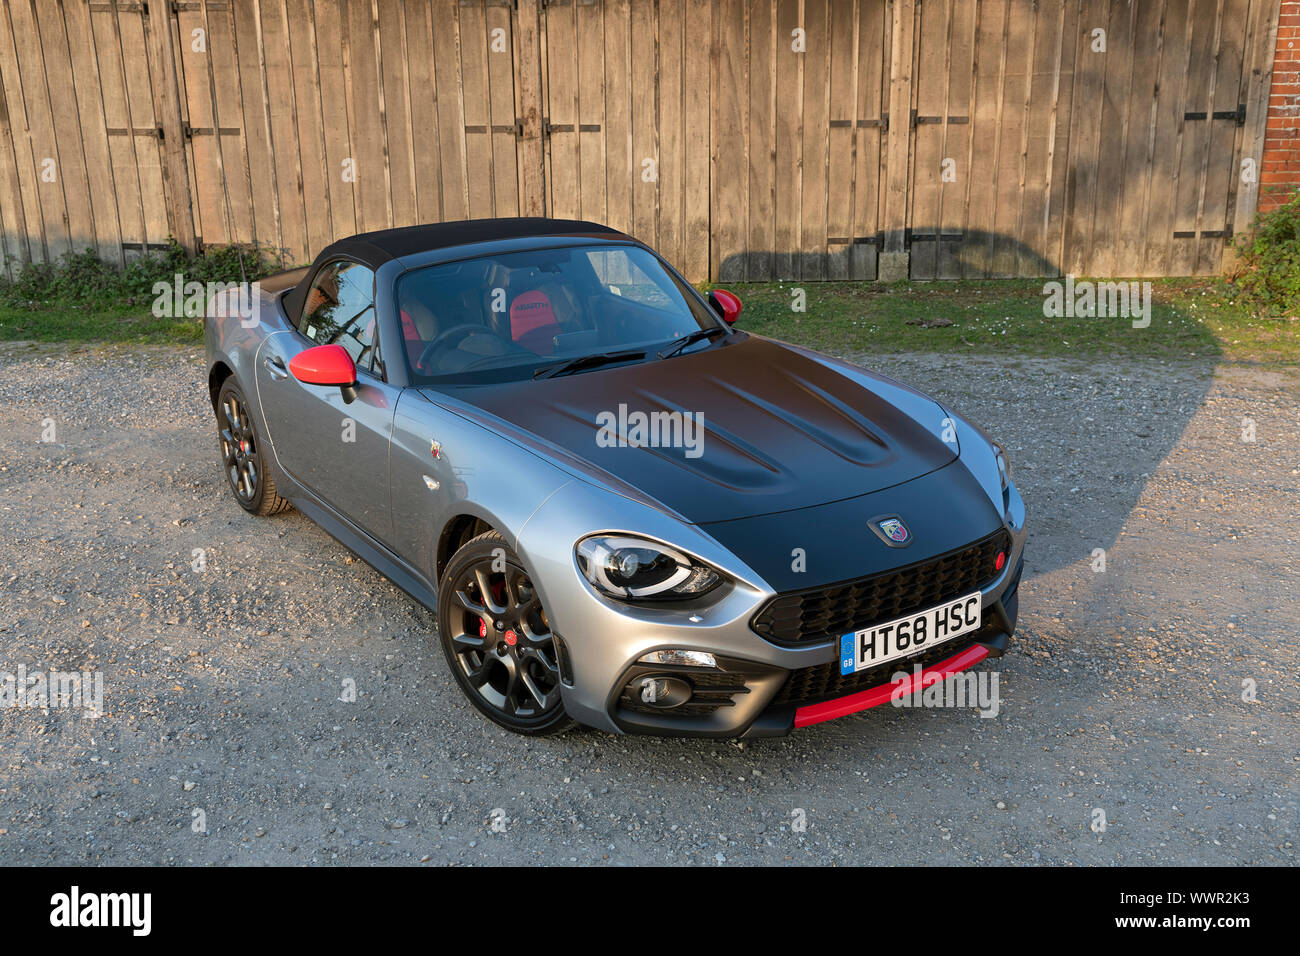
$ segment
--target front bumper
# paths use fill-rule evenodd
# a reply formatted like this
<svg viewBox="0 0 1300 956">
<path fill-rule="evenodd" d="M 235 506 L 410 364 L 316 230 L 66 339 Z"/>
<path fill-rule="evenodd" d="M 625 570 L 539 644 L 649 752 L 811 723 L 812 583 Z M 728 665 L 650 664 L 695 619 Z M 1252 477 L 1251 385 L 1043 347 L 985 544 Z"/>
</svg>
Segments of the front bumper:
<svg viewBox="0 0 1300 956">
<path fill-rule="evenodd" d="M 830 700 L 852 697 L 851 709 L 862 709 L 862 692 L 887 682 L 892 674 L 919 662 L 926 667 L 969 667 L 978 661 L 970 648 L 983 648 L 977 659 L 1001 654 L 1015 628 L 1025 540 L 1025 508 L 1014 486 L 1006 493 L 1002 525 L 1011 542 L 1007 563 L 993 579 L 982 584 L 984 619 L 980 629 L 915 657 L 891 661 L 879 668 L 840 679 L 837 640 L 808 645 L 783 645 L 760 635 L 752 628 L 755 614 L 777 595 L 760 575 L 703 531 L 653 509 L 636 507 L 626 499 L 618 501 L 582 482 L 572 482 L 556 492 L 522 529 L 515 547 L 530 569 L 552 623 L 565 644 L 562 692 L 568 714 L 582 724 L 609 732 L 688 737 L 759 737 L 785 734 L 826 710 L 799 712 Z M 569 543 L 594 530 L 638 534 L 672 543 L 723 570 L 733 581 L 705 607 L 682 608 L 619 605 L 596 594 L 577 571 Z M 668 710 L 642 705 L 636 698 L 635 686 L 647 676 L 675 676 L 692 687 L 691 702 Z M 644 654 L 671 647 L 714 653 L 718 669 L 638 664 Z"/>
<path fill-rule="evenodd" d="M 848 676 L 840 676 L 838 655 L 828 663 L 792 670 L 761 666 L 752 662 L 720 659 L 716 670 L 685 667 L 675 668 L 637 664 L 624 673 L 609 712 L 622 732 L 675 736 L 720 736 L 749 738 L 783 736 L 795 729 L 865 710 L 889 702 L 892 695 L 907 693 L 907 687 L 890 680 L 899 671 L 911 675 L 916 667 L 922 668 L 921 679 L 925 681 L 963 671 L 990 657 L 1001 657 L 1016 626 L 1018 611 L 1018 586 L 1023 564 L 1019 564 L 1001 597 L 985 607 L 983 624 L 978 631 L 928 648 L 916 654 Z M 666 674 L 688 682 L 698 682 L 699 690 L 690 700 L 701 702 L 698 708 L 682 713 L 684 707 L 661 711 L 640 703 L 625 689 L 637 687 L 646 677 Z"/>
</svg>

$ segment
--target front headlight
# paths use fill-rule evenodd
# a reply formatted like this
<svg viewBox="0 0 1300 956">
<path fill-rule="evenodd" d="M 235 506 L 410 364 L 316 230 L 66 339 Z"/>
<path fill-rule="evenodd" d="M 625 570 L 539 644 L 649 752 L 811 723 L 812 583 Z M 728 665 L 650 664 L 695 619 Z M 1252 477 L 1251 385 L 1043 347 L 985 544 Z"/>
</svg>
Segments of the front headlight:
<svg viewBox="0 0 1300 956">
<path fill-rule="evenodd" d="M 1002 490 L 1006 491 L 1010 484 L 1011 480 L 1011 468 L 1009 458 L 1005 450 L 997 441 L 992 443 L 994 452 Z"/>
<path fill-rule="evenodd" d="M 706 593 L 722 581 L 719 573 L 701 562 L 662 544 L 629 536 L 597 535 L 580 540 L 575 549 L 578 566 L 586 578 L 602 593 L 619 600 L 642 601 L 686 600 Z"/>
</svg>

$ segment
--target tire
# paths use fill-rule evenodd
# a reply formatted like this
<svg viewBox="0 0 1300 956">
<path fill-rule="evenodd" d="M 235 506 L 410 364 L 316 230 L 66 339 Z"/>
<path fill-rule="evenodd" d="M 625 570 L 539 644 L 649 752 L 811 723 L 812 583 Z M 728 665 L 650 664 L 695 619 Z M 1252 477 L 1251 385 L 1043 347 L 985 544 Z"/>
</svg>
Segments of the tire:
<svg viewBox="0 0 1300 956">
<path fill-rule="evenodd" d="M 491 530 L 465 543 L 450 559 L 440 582 L 437 619 L 440 641 L 453 674 L 465 695 L 480 712 L 502 727 L 522 735 L 541 736 L 561 733 L 576 725 L 564 711 L 554 637 L 527 570 L 499 533 Z"/>
<path fill-rule="evenodd" d="M 219 391 L 216 410 L 218 429 L 218 445 L 227 482 L 235 498 L 247 512 L 260 516 L 276 514 L 290 508 L 290 503 L 277 495 L 274 478 L 262 454 L 263 441 L 248 410 L 248 402 L 232 375 L 226 379 Z"/>
</svg>

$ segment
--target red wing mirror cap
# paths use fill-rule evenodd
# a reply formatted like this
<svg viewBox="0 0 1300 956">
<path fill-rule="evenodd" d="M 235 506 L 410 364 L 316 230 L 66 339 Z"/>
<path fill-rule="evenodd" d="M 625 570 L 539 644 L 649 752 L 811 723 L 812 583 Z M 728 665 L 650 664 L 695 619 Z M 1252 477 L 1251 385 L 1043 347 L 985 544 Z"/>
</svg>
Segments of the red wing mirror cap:
<svg viewBox="0 0 1300 956">
<path fill-rule="evenodd" d="M 308 348 L 291 359 L 289 365 L 291 373 L 300 381 L 307 384 L 346 387 L 356 384 L 356 369 L 353 360 L 342 346 L 335 344 L 328 344 Z"/>
<path fill-rule="evenodd" d="M 716 289 L 709 293 L 709 300 L 714 309 L 720 314 L 728 325 L 735 323 L 743 308 L 741 301 L 735 294 L 723 289 Z"/>
</svg>

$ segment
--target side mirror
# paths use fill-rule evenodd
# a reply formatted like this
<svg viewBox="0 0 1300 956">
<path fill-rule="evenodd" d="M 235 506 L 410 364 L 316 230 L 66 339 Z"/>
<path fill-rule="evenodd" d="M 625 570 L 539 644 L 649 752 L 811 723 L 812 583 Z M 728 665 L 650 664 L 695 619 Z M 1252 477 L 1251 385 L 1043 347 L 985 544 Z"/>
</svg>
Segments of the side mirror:
<svg viewBox="0 0 1300 956">
<path fill-rule="evenodd" d="M 352 358 L 343 347 L 336 344 L 327 344 L 306 349 L 292 358 L 289 363 L 289 370 L 297 380 L 306 384 L 340 387 L 345 402 L 350 404 L 356 397 L 355 386 L 357 381 L 356 368 Z"/>
<path fill-rule="evenodd" d="M 741 301 L 734 293 L 721 289 L 716 289 L 709 293 L 709 303 L 728 325 L 735 324 L 743 308 Z"/>
</svg>

